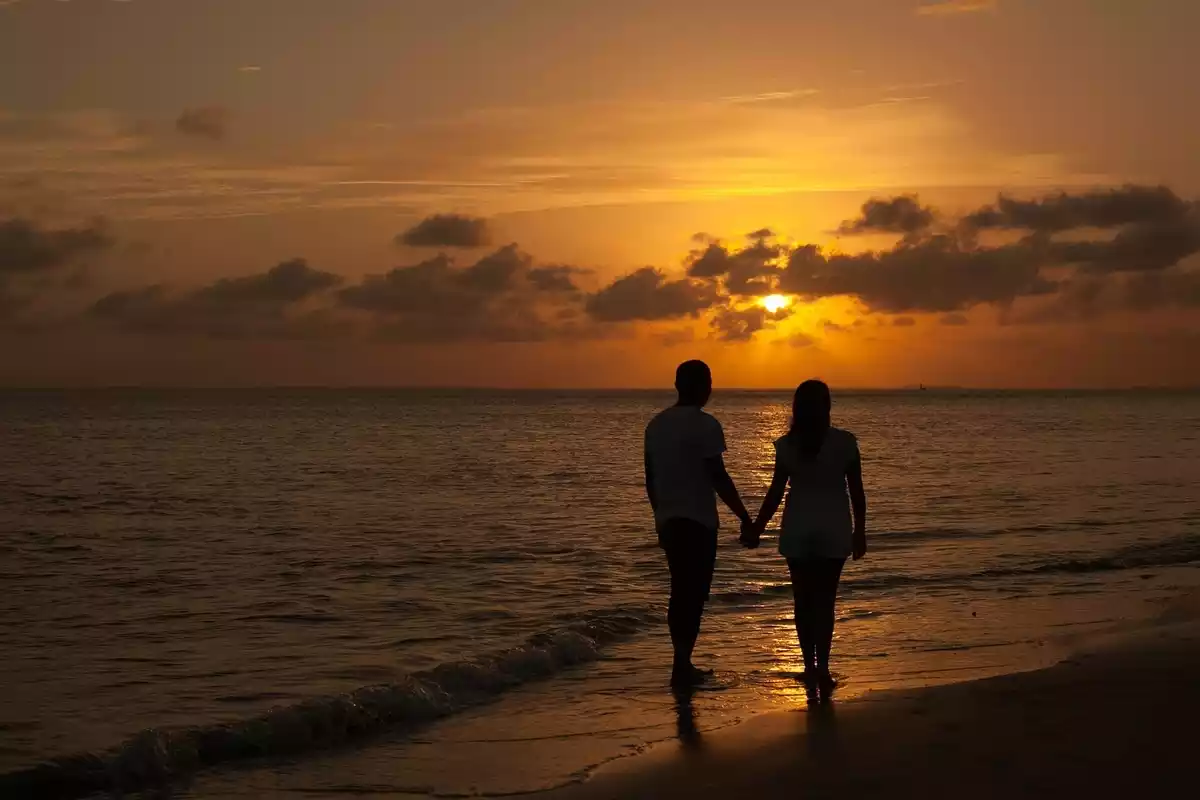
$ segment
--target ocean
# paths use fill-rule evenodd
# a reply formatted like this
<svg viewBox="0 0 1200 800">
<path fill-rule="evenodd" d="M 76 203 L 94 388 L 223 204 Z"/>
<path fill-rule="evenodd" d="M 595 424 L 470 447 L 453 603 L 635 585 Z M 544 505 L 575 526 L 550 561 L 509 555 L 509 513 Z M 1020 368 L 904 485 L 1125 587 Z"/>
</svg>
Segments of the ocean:
<svg viewBox="0 0 1200 800">
<path fill-rule="evenodd" d="M 758 552 L 737 546 L 737 524 L 726 514 L 714 586 L 696 657 L 726 675 L 721 687 L 680 704 L 666 688 L 671 653 L 665 625 L 666 570 L 644 495 L 641 471 L 642 428 L 672 397 L 659 391 L 116 390 L 0 391 L 0 780 L 69 796 L 107 787 L 138 788 L 169 781 L 182 797 L 470 796 L 534 791 L 581 780 L 596 766 L 668 739 L 690 740 L 765 710 L 804 707 L 786 571 L 770 532 Z M 834 422 L 859 436 L 870 509 L 870 553 L 844 572 L 834 659 L 846 699 L 890 688 L 957 681 L 1053 664 L 1087 638 L 1139 625 L 1200 578 L 1200 394 L 1183 392 L 836 392 Z M 753 511 L 769 483 L 773 441 L 787 425 L 789 393 L 716 391 L 709 409 L 725 426 L 730 471 Z"/>
</svg>

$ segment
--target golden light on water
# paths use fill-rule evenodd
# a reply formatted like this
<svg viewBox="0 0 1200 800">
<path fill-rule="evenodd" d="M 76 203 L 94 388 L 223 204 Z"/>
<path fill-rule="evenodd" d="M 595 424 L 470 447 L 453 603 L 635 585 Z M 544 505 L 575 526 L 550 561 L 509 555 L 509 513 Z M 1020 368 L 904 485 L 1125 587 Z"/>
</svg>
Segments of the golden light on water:
<svg viewBox="0 0 1200 800">
<path fill-rule="evenodd" d="M 777 294 L 773 294 L 760 299 L 760 303 L 768 312 L 775 313 L 789 306 L 791 301 L 789 297 Z"/>
</svg>

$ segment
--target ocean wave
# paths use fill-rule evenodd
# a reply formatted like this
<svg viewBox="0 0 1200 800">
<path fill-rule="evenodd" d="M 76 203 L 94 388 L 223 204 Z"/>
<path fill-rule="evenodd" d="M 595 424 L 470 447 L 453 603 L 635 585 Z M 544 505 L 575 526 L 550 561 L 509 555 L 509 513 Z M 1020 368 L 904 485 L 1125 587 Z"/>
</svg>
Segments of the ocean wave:
<svg viewBox="0 0 1200 800">
<path fill-rule="evenodd" d="M 1064 574 L 1087 574 L 1126 570 L 1180 566 L 1200 562 L 1200 536 L 1187 535 L 1161 541 L 1126 547 L 1108 554 L 1092 557 L 1068 557 L 1037 563 L 1023 563 L 974 571 L 914 574 L 908 573 L 868 574 L 861 577 L 844 577 L 841 584 L 849 590 L 868 591 L 893 589 L 914 586 L 960 586 L 1002 578 Z M 757 604 L 770 597 L 791 595 L 791 586 L 785 583 L 772 583 L 713 593 L 712 601 L 718 604 L 740 606 Z"/>
<path fill-rule="evenodd" d="M 203 769 L 236 761 L 295 754 L 341 745 L 387 732 L 402 731 L 494 699 L 502 693 L 526 683 L 550 677 L 566 668 L 597 659 L 605 646 L 633 635 L 662 616 L 658 612 L 621 608 L 564 617 L 562 626 L 535 636 L 515 648 L 468 661 L 443 664 L 390 684 L 365 686 L 347 694 L 309 699 L 236 722 L 187 728 L 143 730 L 112 750 L 55 758 L 35 767 L 0 775 L 0 797 L 72 798 L 103 792 L 128 792 L 165 785 Z"/>
<path fill-rule="evenodd" d="M 941 540 L 989 539 L 1011 535 L 1022 535 L 1111 528 L 1123 529 L 1135 525 L 1143 527 L 1166 524 L 1195 522 L 1195 515 L 1181 514 L 1153 517 L 1094 519 L 1085 519 L 1048 523 L 1010 526 L 987 529 L 945 528 L 912 529 L 874 532 L 871 541 L 872 547 L 883 549 L 901 549 Z"/>
</svg>

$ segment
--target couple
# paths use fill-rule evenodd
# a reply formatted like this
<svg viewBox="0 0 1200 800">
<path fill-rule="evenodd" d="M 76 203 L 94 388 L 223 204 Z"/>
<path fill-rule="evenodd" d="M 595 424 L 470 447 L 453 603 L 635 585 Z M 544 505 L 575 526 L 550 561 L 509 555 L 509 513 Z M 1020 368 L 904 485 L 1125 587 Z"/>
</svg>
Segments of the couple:
<svg viewBox="0 0 1200 800">
<path fill-rule="evenodd" d="M 803 656 L 806 685 L 827 697 L 836 684 L 829 671 L 838 583 L 846 558 L 860 559 L 866 554 L 866 506 L 857 441 L 851 433 L 830 426 L 831 400 L 828 387 L 820 381 L 808 380 L 796 388 L 790 429 L 774 443 L 776 454 L 773 479 L 757 518 L 752 521 L 722 460 L 726 447 L 721 423 L 702 410 L 712 394 L 712 376 L 707 364 L 691 360 L 678 366 L 676 374 L 677 403 L 654 417 L 645 432 L 645 474 L 647 495 L 653 509 L 660 546 L 665 551 L 671 578 L 668 623 L 674 650 L 672 684 L 678 688 L 700 684 L 712 673 L 695 667 L 691 661 L 715 566 L 718 522 L 717 495 L 742 522 L 741 544 L 756 549 L 763 531 L 787 493 L 779 544 L 790 571 L 795 603 L 795 624 Z"/>
</svg>

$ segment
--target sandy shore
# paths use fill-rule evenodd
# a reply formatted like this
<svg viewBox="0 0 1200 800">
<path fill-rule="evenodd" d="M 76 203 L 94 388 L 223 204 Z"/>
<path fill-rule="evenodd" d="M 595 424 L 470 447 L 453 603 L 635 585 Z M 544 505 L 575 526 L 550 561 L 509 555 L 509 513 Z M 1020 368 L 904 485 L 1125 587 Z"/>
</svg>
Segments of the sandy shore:
<svg viewBox="0 0 1200 800">
<path fill-rule="evenodd" d="M 1044 670 L 828 705 L 811 710 L 772 714 L 711 735 L 691 736 L 604 768 L 584 784 L 536 796 L 545 800 L 589 800 L 593 798 L 905 798 L 910 797 L 1031 798 L 1150 798 L 1191 795 L 1194 791 L 1200 709 L 1200 623 L 1176 620 Z"/>
</svg>

